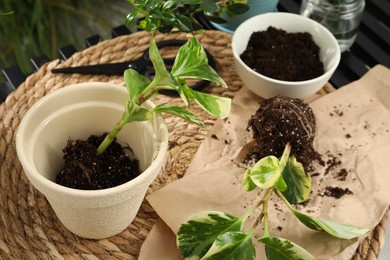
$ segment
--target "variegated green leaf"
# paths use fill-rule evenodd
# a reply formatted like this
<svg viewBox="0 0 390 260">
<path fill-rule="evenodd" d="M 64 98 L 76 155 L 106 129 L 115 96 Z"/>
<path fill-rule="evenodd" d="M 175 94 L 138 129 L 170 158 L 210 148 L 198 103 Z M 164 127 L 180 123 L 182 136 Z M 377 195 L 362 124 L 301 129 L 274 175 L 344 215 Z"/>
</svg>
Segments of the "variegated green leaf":
<svg viewBox="0 0 390 260">
<path fill-rule="evenodd" d="M 252 181 L 250 174 L 251 170 L 249 167 L 245 172 L 243 178 L 243 185 L 245 190 L 247 191 L 251 191 L 255 189 L 256 188 L 257 188 L 256 184 Z"/>
<path fill-rule="evenodd" d="M 370 230 L 368 229 L 352 225 L 340 223 L 335 221 L 319 219 L 306 215 L 300 212 L 295 209 L 291 205 L 281 193 L 277 192 L 278 196 L 282 198 L 282 199 L 290 210 L 303 224 L 309 228 L 320 231 L 324 231 L 329 234 L 335 237 L 343 239 L 352 239 L 360 236 L 365 234 Z"/>
<path fill-rule="evenodd" d="M 230 111 L 231 103 L 231 99 L 229 98 L 211 95 L 206 93 L 199 92 L 192 89 L 189 89 L 191 93 L 192 98 L 196 101 L 195 102 L 207 112 L 212 115 L 218 118 L 225 118 L 229 115 Z"/>
<path fill-rule="evenodd" d="M 122 116 L 122 122 L 127 123 L 138 121 L 145 121 L 151 118 L 152 116 L 150 112 L 146 109 L 137 105 L 134 103 L 130 101 L 126 102 L 125 111 Z"/>
<path fill-rule="evenodd" d="M 138 99 L 139 96 L 146 87 L 150 84 L 150 80 L 136 71 L 132 69 L 127 69 L 124 73 L 124 80 L 130 96 L 131 101 L 134 102 Z"/>
<path fill-rule="evenodd" d="M 269 188 L 275 185 L 281 175 L 280 168 L 280 163 L 278 159 L 274 156 L 268 156 L 259 160 L 250 171 L 249 175 L 253 183 L 257 186 L 261 188 Z"/>
<path fill-rule="evenodd" d="M 303 202 L 307 200 L 310 194 L 311 190 L 311 176 L 305 173 L 304 169 L 301 163 L 296 160 L 295 156 L 291 155 L 289 159 L 285 168 L 282 173 L 283 178 L 287 185 L 287 189 L 284 191 L 282 191 L 283 194 L 290 203 L 299 203 Z"/>
<path fill-rule="evenodd" d="M 207 211 L 198 213 L 190 217 L 186 222 L 181 225 L 177 234 L 177 244 L 181 253 L 184 258 L 199 259 L 205 255 L 219 235 L 229 231 L 241 231 L 243 227 L 243 223 L 247 216 L 238 218 L 222 212 L 214 211 Z"/>
<path fill-rule="evenodd" d="M 255 259 L 256 252 L 252 240 L 252 234 L 246 234 L 242 232 L 238 231 L 229 231 L 218 236 L 213 244 L 207 253 L 200 260 L 223 260 L 227 259 L 232 260 L 251 260 Z"/>
<path fill-rule="evenodd" d="M 194 123 L 202 127 L 205 127 L 205 125 L 200 119 L 190 112 L 178 106 L 173 105 L 169 104 L 160 104 L 149 110 L 152 112 L 162 112 L 171 114 L 179 117 L 189 122 Z"/>
<path fill-rule="evenodd" d="M 153 67 L 155 71 L 155 75 L 154 76 L 153 81 L 156 84 L 170 86 L 174 86 L 174 82 L 172 76 L 168 71 L 157 47 L 156 42 L 154 37 L 152 37 L 150 42 L 149 53 L 149 57 L 152 63 L 153 63 Z"/>
<path fill-rule="evenodd" d="M 285 191 L 287 189 L 287 185 L 282 175 L 280 175 L 280 176 L 276 182 L 275 183 L 274 187 L 279 190 L 281 191 Z"/>
<path fill-rule="evenodd" d="M 184 79 L 187 78 L 201 79 L 210 81 L 214 83 L 223 87 L 228 87 L 224 81 L 210 65 L 209 67 L 207 56 L 202 46 L 198 40 L 192 35 L 188 35 L 188 42 L 180 48 L 175 59 L 175 61 L 171 71 L 172 75 L 176 78 Z"/>
<path fill-rule="evenodd" d="M 277 237 L 270 237 L 266 236 L 268 237 L 263 237 L 258 240 L 265 244 L 265 249 L 266 255 L 268 260 L 279 260 L 283 259 L 294 260 L 314 260 L 315 258 L 309 253 L 304 249 L 298 245 L 286 239 L 281 238 Z"/>
</svg>

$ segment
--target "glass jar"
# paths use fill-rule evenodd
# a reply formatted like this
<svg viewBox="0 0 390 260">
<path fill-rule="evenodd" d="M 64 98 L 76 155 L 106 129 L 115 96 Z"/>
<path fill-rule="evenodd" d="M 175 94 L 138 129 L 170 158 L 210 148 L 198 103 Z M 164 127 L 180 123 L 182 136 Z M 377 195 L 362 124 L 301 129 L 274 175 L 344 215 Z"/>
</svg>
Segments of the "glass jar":
<svg viewBox="0 0 390 260">
<path fill-rule="evenodd" d="M 342 52 L 348 49 L 352 45 L 355 40 L 364 9 L 365 5 L 365 0 L 302 0 L 300 13 L 304 16 L 308 17 L 320 23 L 330 30 L 337 40 L 340 46 Z"/>
</svg>

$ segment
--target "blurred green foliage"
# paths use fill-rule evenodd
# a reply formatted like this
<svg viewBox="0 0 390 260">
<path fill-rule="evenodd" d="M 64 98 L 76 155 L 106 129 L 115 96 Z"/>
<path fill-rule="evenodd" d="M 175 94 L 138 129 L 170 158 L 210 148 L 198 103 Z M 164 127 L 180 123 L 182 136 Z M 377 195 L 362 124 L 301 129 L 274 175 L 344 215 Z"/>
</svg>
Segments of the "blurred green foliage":
<svg viewBox="0 0 390 260">
<path fill-rule="evenodd" d="M 72 43 L 77 49 L 81 50 L 85 48 L 84 43 L 85 39 L 92 35 L 99 34 L 103 39 L 110 38 L 111 29 L 116 26 L 123 24 L 125 18 L 131 7 L 129 3 L 125 0 L 32 0 L 0 0 L 0 12 L 7 15 L 0 15 L 0 69 L 15 65 L 19 65 L 23 72 L 27 73 L 32 71 L 30 59 L 43 54 L 47 55 L 51 59 L 57 58 L 57 49 Z M 0 75 L 0 82 L 4 81 Z"/>
</svg>

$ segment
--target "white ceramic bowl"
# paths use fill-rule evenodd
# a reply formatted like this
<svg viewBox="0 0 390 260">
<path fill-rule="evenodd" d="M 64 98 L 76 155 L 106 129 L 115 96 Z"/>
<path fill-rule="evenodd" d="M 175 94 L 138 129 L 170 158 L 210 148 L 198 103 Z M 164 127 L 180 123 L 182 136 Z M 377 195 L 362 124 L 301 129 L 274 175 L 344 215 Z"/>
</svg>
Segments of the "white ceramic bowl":
<svg viewBox="0 0 390 260">
<path fill-rule="evenodd" d="M 330 31 L 322 25 L 315 21 L 305 17 L 296 14 L 279 12 L 263 14 L 250 18 L 239 26 L 233 35 L 232 44 L 232 48 L 236 70 L 246 87 L 259 96 L 265 98 L 269 98 L 276 95 L 282 95 L 297 98 L 305 98 L 315 93 L 325 85 L 336 69 L 340 61 L 340 49 L 337 41 Z M 310 80 L 300 81 L 286 81 L 274 79 L 260 74 L 256 72 L 249 67 L 241 60 L 240 55 L 245 51 L 248 42 L 252 33 L 259 31 L 264 31 L 270 26 L 283 30 L 289 33 L 298 32 L 307 32 L 311 34 L 314 42 L 320 47 L 320 59 L 324 66 L 325 73 L 318 77 Z"/>
</svg>

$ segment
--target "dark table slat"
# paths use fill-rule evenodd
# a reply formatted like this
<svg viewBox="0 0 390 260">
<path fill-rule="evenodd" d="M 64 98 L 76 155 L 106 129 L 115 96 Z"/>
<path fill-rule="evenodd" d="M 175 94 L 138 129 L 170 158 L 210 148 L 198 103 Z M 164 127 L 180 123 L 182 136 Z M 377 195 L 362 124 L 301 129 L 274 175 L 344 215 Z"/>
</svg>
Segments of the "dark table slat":
<svg viewBox="0 0 390 260">
<path fill-rule="evenodd" d="M 281 12 L 299 13 L 300 11 L 300 1 L 294 1 L 288 0 L 286 1 L 280 1 L 278 5 L 278 11 Z"/>
<path fill-rule="evenodd" d="M 21 70 L 17 65 L 11 67 L 3 69 L 2 72 L 7 81 L 13 89 L 15 89 L 21 84 L 25 81 L 26 77 Z"/>
<path fill-rule="evenodd" d="M 115 38 L 119 36 L 131 34 L 131 30 L 130 32 L 129 28 L 124 25 L 119 25 L 121 26 L 118 26 L 112 29 L 111 35 L 112 33 L 112 38 Z"/>
<path fill-rule="evenodd" d="M 94 35 L 89 37 L 85 40 L 85 44 L 86 48 L 90 47 L 97 44 L 101 41 L 102 41 L 102 39 L 100 35 Z"/>
<path fill-rule="evenodd" d="M 0 84 L 0 102 L 4 102 L 8 95 L 14 91 L 15 89 L 9 82 L 5 82 L 5 83 Z"/>
<path fill-rule="evenodd" d="M 40 67 L 45 63 L 51 60 L 45 55 L 40 55 L 42 56 L 35 57 L 30 60 L 33 66 L 36 71 L 39 70 Z"/>
<path fill-rule="evenodd" d="M 365 54 L 360 57 L 364 57 L 364 61 L 366 62 L 368 66 L 372 67 L 378 63 L 388 67 L 390 67 L 390 59 L 389 50 L 387 50 L 381 49 L 381 47 L 366 35 L 363 33 L 358 33 L 356 40 L 351 49 L 354 53 L 361 54 Z"/>
<path fill-rule="evenodd" d="M 69 59 L 75 52 L 77 52 L 76 48 L 72 45 L 68 45 L 58 49 L 58 52 L 60 59 L 65 60 Z"/>
</svg>

